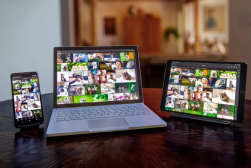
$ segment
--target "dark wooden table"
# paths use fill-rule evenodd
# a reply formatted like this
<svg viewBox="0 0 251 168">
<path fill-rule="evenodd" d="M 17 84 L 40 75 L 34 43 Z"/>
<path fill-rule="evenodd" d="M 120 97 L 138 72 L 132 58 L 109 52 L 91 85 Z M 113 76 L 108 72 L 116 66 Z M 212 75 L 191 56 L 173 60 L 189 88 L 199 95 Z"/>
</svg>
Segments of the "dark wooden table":
<svg viewBox="0 0 251 168">
<path fill-rule="evenodd" d="M 11 100 L 5 101 L 0 103 L 0 167 L 92 167 L 150 167 L 216 167 L 251 167 L 251 101 L 247 101 L 245 115 L 245 123 L 229 126 L 225 126 L 197 121 L 175 118 L 170 118 L 170 113 L 161 112 L 159 109 L 161 93 L 161 89 L 144 89 L 144 94 L 145 104 L 160 116 L 167 122 L 167 128 L 163 129 L 154 129 L 130 131 L 85 135 L 70 136 L 53 138 L 46 138 L 46 132 L 52 109 L 52 94 L 46 94 L 42 96 L 45 116 L 45 123 L 39 127 L 40 129 L 21 131 L 15 128 L 13 123 L 12 104 Z"/>
</svg>

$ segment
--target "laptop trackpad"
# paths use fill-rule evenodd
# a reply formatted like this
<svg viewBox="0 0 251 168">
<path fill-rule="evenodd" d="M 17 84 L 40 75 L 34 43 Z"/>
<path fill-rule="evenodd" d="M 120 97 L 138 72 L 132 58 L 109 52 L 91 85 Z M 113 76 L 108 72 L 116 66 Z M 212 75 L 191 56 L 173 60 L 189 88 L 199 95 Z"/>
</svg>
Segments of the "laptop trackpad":
<svg viewBox="0 0 251 168">
<path fill-rule="evenodd" d="M 102 119 L 88 120 L 89 132 L 96 132 L 103 131 L 116 130 L 129 129 L 129 126 L 124 118 L 109 118 L 105 119 Z"/>
</svg>

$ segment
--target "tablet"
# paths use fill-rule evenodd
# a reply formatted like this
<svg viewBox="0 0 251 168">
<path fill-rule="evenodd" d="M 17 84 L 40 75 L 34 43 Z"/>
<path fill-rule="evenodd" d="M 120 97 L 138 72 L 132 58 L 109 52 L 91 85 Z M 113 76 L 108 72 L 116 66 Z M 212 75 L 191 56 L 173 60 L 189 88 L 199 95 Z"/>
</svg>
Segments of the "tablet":
<svg viewBox="0 0 251 168">
<path fill-rule="evenodd" d="M 177 113 L 182 113 L 190 117 L 197 117 L 204 118 L 207 120 L 213 120 L 239 122 L 244 122 L 245 96 L 245 92 L 247 68 L 247 64 L 239 62 L 218 62 L 196 61 L 173 60 L 169 60 L 166 65 L 165 75 L 163 85 L 163 89 L 160 110 Z"/>
</svg>

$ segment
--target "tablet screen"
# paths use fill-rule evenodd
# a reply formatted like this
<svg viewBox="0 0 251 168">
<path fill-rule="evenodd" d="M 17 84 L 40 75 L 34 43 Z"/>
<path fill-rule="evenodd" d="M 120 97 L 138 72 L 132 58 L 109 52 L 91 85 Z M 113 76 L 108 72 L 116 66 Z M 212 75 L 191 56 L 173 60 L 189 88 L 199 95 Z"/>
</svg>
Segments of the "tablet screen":
<svg viewBox="0 0 251 168">
<path fill-rule="evenodd" d="M 184 113 L 191 114 L 208 117 L 230 120 L 236 120 L 238 111 L 238 103 L 240 79 L 240 74 L 241 64 L 228 64 L 196 62 L 172 61 L 171 64 L 169 80 L 167 88 L 167 93 L 166 97 L 165 110 Z"/>
</svg>

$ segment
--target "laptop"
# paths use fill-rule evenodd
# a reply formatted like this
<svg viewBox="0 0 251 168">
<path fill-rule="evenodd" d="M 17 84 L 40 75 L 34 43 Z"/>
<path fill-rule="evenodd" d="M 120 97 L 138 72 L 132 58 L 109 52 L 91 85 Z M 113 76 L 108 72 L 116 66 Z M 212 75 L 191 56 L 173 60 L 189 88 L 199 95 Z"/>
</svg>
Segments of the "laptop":
<svg viewBox="0 0 251 168">
<path fill-rule="evenodd" d="M 144 104 L 140 71 L 138 48 L 137 46 L 104 46 L 100 47 L 54 47 L 54 60 L 53 103 L 53 109 L 48 128 L 46 133 L 47 137 L 83 134 L 129 130 L 163 127 L 167 126 L 166 122 L 159 117 Z"/>
</svg>

